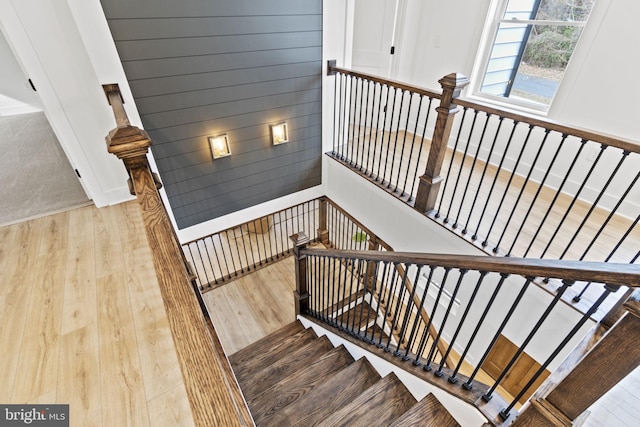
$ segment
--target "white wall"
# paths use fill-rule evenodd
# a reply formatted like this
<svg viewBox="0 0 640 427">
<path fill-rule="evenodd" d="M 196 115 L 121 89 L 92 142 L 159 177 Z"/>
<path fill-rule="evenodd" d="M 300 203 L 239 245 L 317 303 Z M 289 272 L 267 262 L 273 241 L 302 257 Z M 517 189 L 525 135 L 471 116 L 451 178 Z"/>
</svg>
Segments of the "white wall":
<svg viewBox="0 0 640 427">
<path fill-rule="evenodd" d="M 113 82 L 101 81 L 96 73 L 84 44 L 69 2 L 58 0 L 0 0 L 0 26 L 9 44 L 25 71 L 37 87 L 46 115 L 73 167 L 78 169 L 82 175 L 81 182 L 96 205 L 101 206 L 117 203 L 130 198 L 126 182 L 127 178 L 123 165 L 117 158 L 107 152 L 104 139 L 108 132 L 116 124 L 100 84 Z M 92 5 L 99 8 L 99 1 L 93 1 Z"/>
<path fill-rule="evenodd" d="M 463 0 L 446 1 L 430 0 L 407 0 L 407 8 L 402 39 L 404 46 L 398 46 L 401 57 L 397 76 L 413 84 L 433 89 L 440 89 L 438 82 L 443 76 L 456 71 L 470 77 L 490 0 L 480 0 L 471 2 Z"/>
<path fill-rule="evenodd" d="M 634 71 L 640 69 L 640 57 L 634 53 L 640 45 L 640 34 L 634 30 L 637 16 L 640 11 L 640 3 L 632 0 L 601 0 L 596 3 L 589 22 L 568 67 L 562 84 L 547 116 L 551 120 L 625 138 L 640 145 L 640 129 L 636 123 L 640 109 L 633 104 L 640 94 L 640 85 L 634 81 Z M 492 0 L 471 2 L 459 1 L 442 2 L 435 0 L 407 0 L 402 42 L 398 49 L 396 74 L 391 78 L 429 88 L 439 89 L 438 79 L 449 73 L 456 72 L 472 77 L 474 64 L 481 41 L 485 19 L 492 6 Z M 589 202 L 594 200 L 619 159 L 619 154 L 609 151 L 580 197 Z M 569 194 L 575 194 L 581 183 L 580 179 L 592 165 L 598 148 L 593 144 L 578 161 L 574 170 L 579 172 L 562 189 Z M 558 160 L 546 184 L 554 188 L 559 187 L 573 157 L 567 149 Z M 634 220 L 640 210 L 640 186 L 636 187 L 618 211 Z M 623 186 L 614 181 L 600 203 L 604 208 L 613 209 L 629 182 L 628 178 Z M 636 176 L 640 156 L 635 156 L 635 162 L 629 162 L 618 174 L 623 177 Z M 508 135 L 506 131 L 498 140 L 493 158 L 504 152 Z M 511 155 L 504 167 L 508 168 L 515 163 L 515 157 Z M 541 179 L 545 172 L 541 170 L 533 178 Z M 483 152 L 480 157 L 486 159 L 488 152 Z M 532 157 L 522 163 L 530 163 Z M 463 96 L 470 95 L 463 90 Z M 489 134 L 494 126 L 489 126 Z"/>
<path fill-rule="evenodd" d="M 28 83 L 28 79 L 24 74 L 2 32 L 0 32 L 0 62 L 2 65 L 0 68 L 0 116 L 28 112 L 42 111 L 42 106 L 37 95 L 32 89 Z"/>
</svg>

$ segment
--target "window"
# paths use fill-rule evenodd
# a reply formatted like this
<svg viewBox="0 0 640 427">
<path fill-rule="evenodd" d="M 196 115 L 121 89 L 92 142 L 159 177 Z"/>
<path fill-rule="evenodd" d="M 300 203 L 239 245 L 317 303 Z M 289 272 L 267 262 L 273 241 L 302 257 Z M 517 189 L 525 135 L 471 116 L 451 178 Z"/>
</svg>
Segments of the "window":
<svg viewBox="0 0 640 427">
<path fill-rule="evenodd" d="M 539 110 L 547 110 L 556 94 L 565 70 L 588 18 L 595 0 L 495 0 L 499 3 L 496 8 L 496 18 L 489 23 L 490 27 L 486 32 L 489 38 L 479 78 L 480 83 L 477 92 L 482 95 L 508 101 L 509 103 Z"/>
</svg>

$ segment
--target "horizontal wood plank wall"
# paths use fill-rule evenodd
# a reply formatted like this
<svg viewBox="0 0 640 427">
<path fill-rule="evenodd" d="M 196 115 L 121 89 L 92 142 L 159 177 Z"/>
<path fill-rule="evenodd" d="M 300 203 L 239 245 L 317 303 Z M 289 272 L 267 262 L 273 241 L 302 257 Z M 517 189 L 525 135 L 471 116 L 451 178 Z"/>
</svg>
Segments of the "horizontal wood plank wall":
<svg viewBox="0 0 640 427">
<path fill-rule="evenodd" d="M 152 149 L 178 224 L 182 228 L 320 184 L 321 163 L 322 0 L 278 0 L 266 2 L 243 0 L 156 2 L 148 0 L 102 0 L 103 7 L 145 128 L 153 141 Z M 207 136 L 228 133 L 232 153 L 230 157 L 213 160 Z M 270 143 L 269 125 L 285 120 L 289 128 L 290 143 L 274 147 Z"/>
</svg>

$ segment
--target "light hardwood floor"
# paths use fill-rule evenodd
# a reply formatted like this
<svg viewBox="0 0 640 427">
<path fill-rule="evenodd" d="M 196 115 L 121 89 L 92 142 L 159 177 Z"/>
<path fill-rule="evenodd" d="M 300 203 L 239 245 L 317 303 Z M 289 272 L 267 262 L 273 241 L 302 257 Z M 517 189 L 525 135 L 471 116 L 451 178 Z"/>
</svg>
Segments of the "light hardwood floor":
<svg viewBox="0 0 640 427">
<path fill-rule="evenodd" d="M 0 228 L 0 385 L 0 403 L 58 403 L 70 405 L 71 426 L 193 426 L 190 409 L 152 262 L 137 202 L 99 209 L 90 206 Z"/>
</svg>

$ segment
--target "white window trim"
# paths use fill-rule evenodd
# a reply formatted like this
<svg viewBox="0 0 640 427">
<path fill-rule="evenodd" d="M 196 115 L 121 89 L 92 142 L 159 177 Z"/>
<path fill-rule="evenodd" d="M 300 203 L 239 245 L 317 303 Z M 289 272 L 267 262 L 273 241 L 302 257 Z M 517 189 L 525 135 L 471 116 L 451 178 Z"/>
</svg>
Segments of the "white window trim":
<svg viewBox="0 0 640 427">
<path fill-rule="evenodd" d="M 471 76 L 471 82 L 467 90 L 467 98 L 496 106 L 508 111 L 531 114 L 546 117 L 553 110 L 562 86 L 565 82 L 566 72 L 550 105 L 537 104 L 532 101 L 521 100 L 514 98 L 507 98 L 480 92 L 484 76 L 498 28 L 502 20 L 496 16 L 503 16 L 508 0 L 492 0 L 487 13 Z M 576 62 L 575 57 L 579 46 L 584 38 L 582 34 L 566 68 L 572 63 Z M 593 9 L 588 20 L 588 21 L 575 26 L 586 28 L 589 21 L 589 26 L 593 25 Z M 514 23 L 530 23 L 536 20 L 508 20 Z M 554 23 L 566 25 L 564 21 L 547 21 L 550 25 Z M 606 0 L 598 0 L 593 8 L 597 8 L 598 3 L 604 3 Z"/>
</svg>

